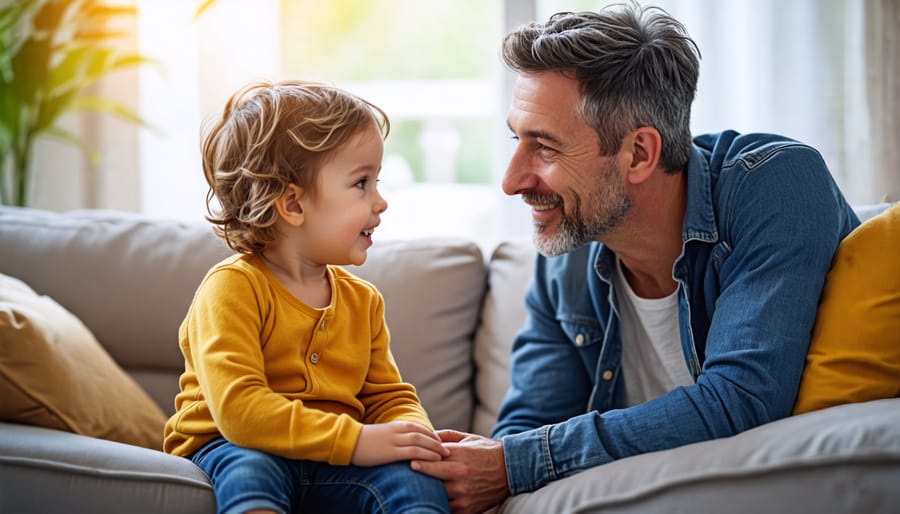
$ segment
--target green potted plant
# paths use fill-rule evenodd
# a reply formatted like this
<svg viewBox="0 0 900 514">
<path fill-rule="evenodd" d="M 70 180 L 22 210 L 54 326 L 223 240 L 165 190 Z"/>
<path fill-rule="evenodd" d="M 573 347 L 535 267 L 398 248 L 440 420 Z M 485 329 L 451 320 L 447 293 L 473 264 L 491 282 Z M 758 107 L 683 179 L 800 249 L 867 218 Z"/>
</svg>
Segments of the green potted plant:
<svg viewBox="0 0 900 514">
<path fill-rule="evenodd" d="M 27 204 L 34 143 L 40 137 L 49 136 L 80 146 L 96 161 L 96 152 L 87 146 L 79 136 L 60 127 L 57 121 L 66 114 L 84 110 L 105 112 L 139 124 L 144 123 L 134 112 L 116 102 L 90 94 L 88 88 L 104 76 L 113 71 L 150 62 L 149 58 L 133 53 L 123 52 L 115 45 L 128 34 L 114 29 L 114 22 L 136 16 L 136 8 L 132 6 L 112 5 L 90 0 L 0 0 L 0 204 L 23 206 Z"/>
</svg>

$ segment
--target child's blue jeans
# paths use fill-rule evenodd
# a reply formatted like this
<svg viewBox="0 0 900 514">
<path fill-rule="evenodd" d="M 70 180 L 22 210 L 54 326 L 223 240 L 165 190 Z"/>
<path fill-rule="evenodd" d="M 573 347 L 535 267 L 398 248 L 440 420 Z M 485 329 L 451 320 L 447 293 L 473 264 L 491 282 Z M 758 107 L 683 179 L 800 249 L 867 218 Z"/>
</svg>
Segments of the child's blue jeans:
<svg viewBox="0 0 900 514">
<path fill-rule="evenodd" d="M 222 437 L 208 443 L 193 455 L 192 461 L 202 469 L 213 483 L 219 514 L 234 514 L 253 509 L 268 509 L 286 514 L 292 512 L 315 513 L 416 513 L 429 514 L 450 512 L 446 491 L 441 481 L 411 470 L 408 462 L 398 462 L 375 467 L 337 466 L 319 462 L 288 459 L 233 445 Z"/>
</svg>

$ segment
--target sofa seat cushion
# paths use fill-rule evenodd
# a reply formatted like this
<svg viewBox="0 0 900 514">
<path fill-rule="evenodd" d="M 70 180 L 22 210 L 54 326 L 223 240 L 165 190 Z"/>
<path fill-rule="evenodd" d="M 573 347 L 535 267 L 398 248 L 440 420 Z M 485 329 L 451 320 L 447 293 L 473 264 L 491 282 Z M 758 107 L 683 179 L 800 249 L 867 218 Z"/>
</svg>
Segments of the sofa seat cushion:
<svg viewBox="0 0 900 514">
<path fill-rule="evenodd" d="M 81 321 L 51 298 L 37 294 L 21 280 L 0 274 L 0 398 L 0 420 L 17 422 L 69 431 L 79 434 L 160 450 L 165 415 L 135 381 L 116 364 Z"/>
<path fill-rule="evenodd" d="M 900 396 L 900 203 L 860 225 L 842 241 L 833 259 L 832 266 L 826 278 L 794 412 L 801 413 L 845 403 Z"/>
<path fill-rule="evenodd" d="M 900 499 L 900 399 L 885 399 L 871 402 L 847 404 L 779 420 L 733 436 L 640 455 L 612 462 L 552 483 L 535 492 L 518 495 L 506 500 L 499 514 L 592 513 L 671 513 L 726 512 L 733 514 L 766 512 L 867 513 L 896 512 Z"/>
<path fill-rule="evenodd" d="M 217 511 L 213 489 L 203 472 L 189 460 L 152 450 L 45 428 L 0 422 L 0 512 L 31 512 L 36 513 L 81 512 L 101 513 L 112 512 L 126 512 L 130 514 L 212 514 Z"/>
</svg>

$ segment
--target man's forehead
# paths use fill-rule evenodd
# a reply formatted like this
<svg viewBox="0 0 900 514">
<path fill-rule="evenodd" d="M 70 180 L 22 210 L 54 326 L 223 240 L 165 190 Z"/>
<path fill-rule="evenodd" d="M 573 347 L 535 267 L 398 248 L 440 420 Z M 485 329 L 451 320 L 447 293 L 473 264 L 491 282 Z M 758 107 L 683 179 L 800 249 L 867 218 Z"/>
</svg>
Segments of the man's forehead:
<svg viewBox="0 0 900 514">
<path fill-rule="evenodd" d="M 578 82 L 557 72 L 546 72 L 539 74 L 519 75 L 514 83 L 510 108 L 538 114 L 549 113 L 565 114 L 569 113 L 574 114 L 580 95 Z"/>
</svg>

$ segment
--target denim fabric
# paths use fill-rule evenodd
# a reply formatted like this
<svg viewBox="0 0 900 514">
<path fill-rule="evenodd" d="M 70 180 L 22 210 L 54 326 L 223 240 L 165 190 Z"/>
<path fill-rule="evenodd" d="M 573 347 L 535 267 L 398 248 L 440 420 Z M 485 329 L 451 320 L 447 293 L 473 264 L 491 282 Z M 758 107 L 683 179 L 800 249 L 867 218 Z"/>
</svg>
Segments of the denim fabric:
<svg viewBox="0 0 900 514">
<path fill-rule="evenodd" d="M 622 350 L 615 296 L 610 277 L 616 267 L 613 253 L 597 242 L 555 258 L 537 257 L 535 280 L 526 295 L 528 319 L 513 343 L 511 367 L 512 383 L 501 408 L 493 436 L 502 439 L 511 494 L 533 490 L 555 480 L 616 459 L 730 435 L 789 415 L 797 392 L 823 282 L 838 244 L 860 222 L 838 189 L 820 154 L 806 145 L 775 135 L 726 132 L 695 137 L 687 172 L 687 206 L 682 228 L 683 247 L 671 273 L 679 285 L 679 322 L 685 362 L 696 382 L 632 408 L 625 408 L 620 358 Z"/>
<path fill-rule="evenodd" d="M 407 462 L 398 462 L 375 467 L 335 466 L 320 462 L 292 460 L 233 445 L 222 438 L 218 438 L 205 445 L 192 456 L 192 461 L 206 473 L 213 485 L 217 501 L 217 512 L 221 514 L 236 514 L 252 509 L 269 509 L 283 513 L 300 512 L 312 514 L 344 512 L 381 514 L 401 513 L 433 514 L 450 512 L 446 492 L 441 481 L 411 470 Z"/>
</svg>

